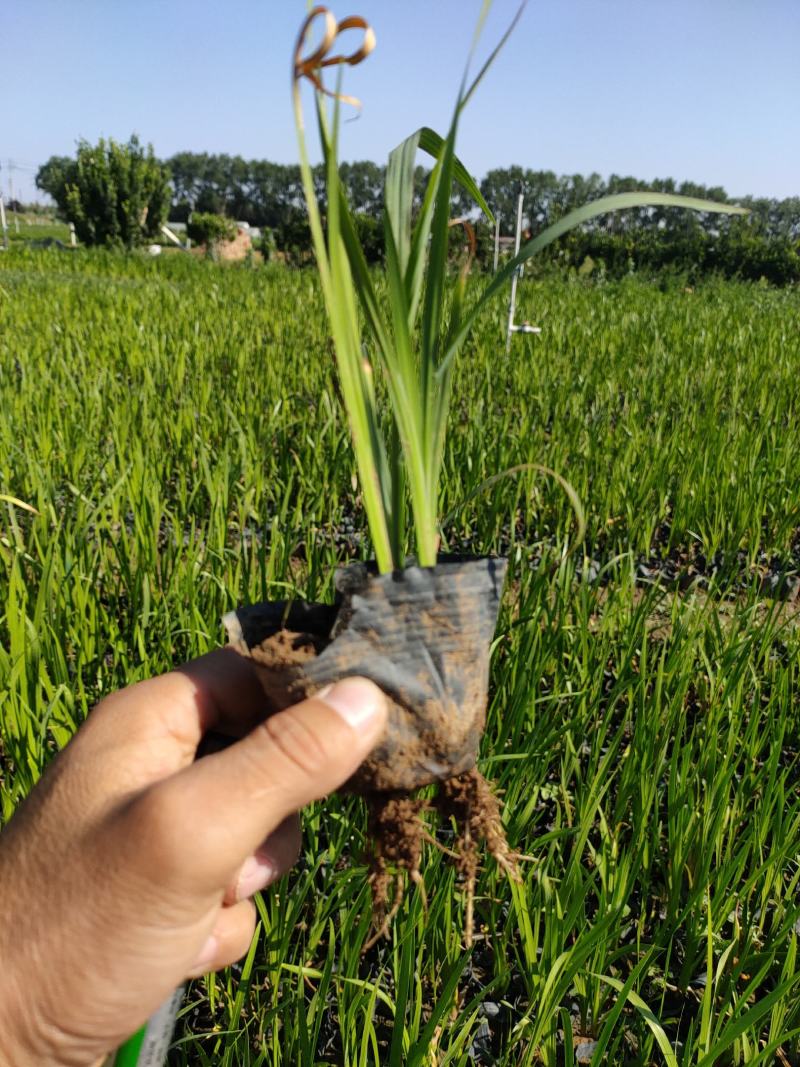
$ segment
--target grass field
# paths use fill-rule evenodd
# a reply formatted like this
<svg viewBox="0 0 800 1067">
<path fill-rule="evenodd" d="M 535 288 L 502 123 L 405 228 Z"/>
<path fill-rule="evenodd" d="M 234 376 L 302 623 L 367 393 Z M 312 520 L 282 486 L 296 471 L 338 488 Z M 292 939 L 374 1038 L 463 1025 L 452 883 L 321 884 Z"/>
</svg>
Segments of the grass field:
<svg viewBox="0 0 800 1067">
<path fill-rule="evenodd" d="M 488 863 L 478 883 L 475 948 L 466 954 L 461 946 L 463 893 L 439 851 L 429 846 L 424 864 L 429 910 L 410 892 L 387 940 L 361 955 L 370 920 L 361 801 L 336 797 L 306 814 L 303 859 L 291 876 L 260 898 L 257 936 L 244 966 L 192 984 L 170 1064 L 619 1064 L 800 1064 L 800 832 L 797 577 L 800 566 L 800 293 L 727 283 L 688 291 L 631 280 L 612 285 L 525 280 L 519 316 L 542 324 L 542 338 L 515 339 L 510 358 L 503 355 L 504 307 L 485 319 L 459 362 L 444 494 L 445 536 L 450 550 L 508 554 L 512 565 L 493 655 L 492 696 L 481 767 L 502 789 L 510 843 L 531 858 L 517 887 Z M 205 651 L 221 641 L 220 616 L 238 602 L 291 595 L 329 598 L 335 564 L 369 552 L 316 280 L 312 271 L 225 269 L 184 256 L 162 261 L 98 254 L 12 251 L 0 256 L 0 492 L 23 499 L 39 513 L 0 502 L 0 767 L 4 820 L 102 694 Z M 575 519 L 560 488 L 528 473 L 469 498 L 485 477 L 527 460 L 545 463 L 569 478 L 586 506 L 586 543 L 566 554 Z"/>
<path fill-rule="evenodd" d="M 17 215 L 7 211 L 8 238 L 10 243 L 44 240 L 50 238 L 59 240 L 65 245 L 70 245 L 70 229 L 67 223 L 58 221 L 53 217 L 44 215 L 26 214 Z"/>
</svg>

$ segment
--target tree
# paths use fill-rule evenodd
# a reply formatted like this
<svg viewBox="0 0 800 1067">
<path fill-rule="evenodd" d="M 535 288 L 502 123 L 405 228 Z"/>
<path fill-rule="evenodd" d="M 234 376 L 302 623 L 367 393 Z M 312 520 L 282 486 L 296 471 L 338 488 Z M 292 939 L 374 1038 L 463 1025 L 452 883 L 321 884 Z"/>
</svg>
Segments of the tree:
<svg viewBox="0 0 800 1067">
<path fill-rule="evenodd" d="M 79 142 L 76 158 L 53 157 L 37 172 L 36 185 L 53 197 L 62 215 L 75 226 L 77 237 L 85 244 L 132 248 L 157 235 L 166 217 L 171 197 L 169 170 L 155 158 L 151 144 L 145 149 L 134 134 L 127 144 L 101 139 L 95 147 L 84 141 Z"/>
<path fill-rule="evenodd" d="M 220 215 L 270 229 L 277 246 L 299 264 L 310 258 L 310 237 L 299 166 L 218 154 L 181 152 L 166 162 L 174 189 L 170 218 L 185 223 L 193 212 Z M 667 206 L 642 208 L 596 217 L 584 225 L 585 242 L 574 239 L 557 247 L 568 258 L 583 253 L 603 260 L 611 274 L 619 261 L 626 271 L 631 261 L 650 270 L 692 261 L 694 269 L 716 269 L 712 243 L 727 235 L 732 221 L 712 213 L 690 213 Z M 523 225 L 536 234 L 578 206 L 608 194 L 638 189 L 688 195 L 725 202 L 726 190 L 666 177 L 644 182 L 631 176 L 559 175 L 552 171 L 512 167 L 491 169 L 479 183 L 490 208 L 500 215 L 501 234 L 514 234 L 519 191 L 524 195 Z M 382 234 L 368 220 L 382 221 L 384 168 L 365 160 L 340 164 L 340 176 L 349 202 L 369 240 L 370 255 L 378 262 L 383 256 Z M 764 241 L 800 241 L 800 196 L 785 199 L 743 198 L 741 202 L 753 211 L 749 222 Z M 66 186 L 76 184 L 77 160 L 54 156 L 38 170 L 37 187 L 50 194 L 60 206 L 66 204 Z M 492 259 L 493 227 L 488 237 L 471 197 L 459 188 L 454 191 L 450 211 L 454 218 L 467 217 L 478 223 L 478 259 Z M 323 216 L 326 212 L 324 166 L 313 167 L 314 191 Z M 421 165 L 415 168 L 413 211 L 420 209 L 427 171 Z M 762 246 L 747 244 L 748 263 L 754 264 Z M 730 243 L 737 264 L 746 249 L 742 241 Z M 781 264 L 788 263 L 781 246 L 775 252 Z M 768 278 L 780 271 L 770 262 Z M 724 269 L 730 271 L 733 260 L 725 259 Z M 148 220 L 155 216 L 149 207 Z"/>
<path fill-rule="evenodd" d="M 353 211 L 365 214 L 375 219 L 381 218 L 383 203 L 383 189 L 385 174 L 385 168 L 369 161 L 358 161 L 350 163 L 344 162 L 340 164 L 340 177 L 347 193 L 349 203 Z"/>
<path fill-rule="evenodd" d="M 273 229 L 279 228 L 287 217 L 295 210 L 302 200 L 302 190 L 299 166 L 282 165 L 264 160 L 250 162 L 250 185 L 255 223 Z"/>
<path fill-rule="evenodd" d="M 53 156 L 38 169 L 35 180 L 36 187 L 50 196 L 60 208 L 66 201 L 65 187 L 76 161 L 66 156 Z"/>
<path fill-rule="evenodd" d="M 196 205 L 202 182 L 203 161 L 206 157 L 194 152 L 181 152 L 171 157 L 167 162 L 173 184 L 173 202 L 169 217 L 170 221 L 186 222 Z"/>
</svg>

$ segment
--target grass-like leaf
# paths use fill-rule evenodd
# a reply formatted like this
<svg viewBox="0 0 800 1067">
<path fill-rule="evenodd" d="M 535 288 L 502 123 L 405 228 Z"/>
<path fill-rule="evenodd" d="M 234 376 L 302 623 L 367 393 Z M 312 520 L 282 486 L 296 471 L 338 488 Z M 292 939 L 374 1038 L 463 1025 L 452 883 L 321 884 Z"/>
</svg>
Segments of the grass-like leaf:
<svg viewBox="0 0 800 1067">
<path fill-rule="evenodd" d="M 514 29 L 525 6 L 524 2 L 471 83 L 466 70 L 446 137 L 423 126 L 390 153 L 385 177 L 384 218 L 387 297 L 378 299 L 339 175 L 337 145 L 342 100 L 341 81 L 333 94 L 323 87 L 321 77 L 324 66 L 360 62 L 372 45 L 347 58 L 317 49 L 314 65 L 301 59 L 306 33 L 315 17 L 325 17 L 328 49 L 332 49 L 339 30 L 327 9 L 316 7 L 302 29 L 295 56 L 295 107 L 303 182 L 315 252 L 332 333 L 344 403 L 347 410 L 364 504 L 379 570 L 387 571 L 404 564 L 407 508 L 411 509 L 417 561 L 424 566 L 435 565 L 439 541 L 438 519 L 441 476 L 450 406 L 454 359 L 480 313 L 525 261 L 578 225 L 607 212 L 641 207 L 666 206 L 730 214 L 743 213 L 739 207 L 661 193 L 625 193 L 584 204 L 535 237 L 498 273 L 467 311 L 467 269 L 462 269 L 454 288 L 450 284 L 450 214 L 454 185 L 460 185 L 490 220 L 492 214 L 476 183 L 456 156 L 455 148 L 460 114 Z M 325 163 L 327 214 L 324 228 L 305 146 L 299 84 L 304 75 L 315 84 L 319 134 Z M 426 152 L 435 160 L 415 219 L 414 215 L 416 152 Z M 391 432 L 387 447 L 378 406 L 377 370 L 383 377 L 390 406 Z M 491 3 L 487 0 L 482 6 L 470 59 Z M 576 493 L 558 476 L 567 489 L 576 514 L 581 515 Z M 361 315 L 366 328 L 367 344 L 362 343 Z M 329 97 L 333 97 L 331 122 L 327 116 Z"/>
<path fill-rule="evenodd" d="M 646 1002 L 633 990 L 632 986 L 637 976 L 636 969 L 624 985 L 619 979 L 606 975 L 594 975 L 598 980 L 614 988 L 620 995 L 620 999 L 626 1000 L 635 1008 L 649 1028 L 661 1052 L 668 1067 L 680 1067 L 676 1055 L 662 1026 Z"/>
</svg>

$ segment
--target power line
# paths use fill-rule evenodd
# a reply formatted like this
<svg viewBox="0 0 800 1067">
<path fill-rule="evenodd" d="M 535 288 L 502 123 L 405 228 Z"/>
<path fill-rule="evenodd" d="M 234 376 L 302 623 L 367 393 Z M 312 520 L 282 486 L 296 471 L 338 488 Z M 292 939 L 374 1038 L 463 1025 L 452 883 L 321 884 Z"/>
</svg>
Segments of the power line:
<svg viewBox="0 0 800 1067">
<path fill-rule="evenodd" d="M 40 168 L 41 164 L 26 161 L 24 162 L 15 157 L 6 157 L 5 164 L 8 170 L 36 171 Z"/>
</svg>

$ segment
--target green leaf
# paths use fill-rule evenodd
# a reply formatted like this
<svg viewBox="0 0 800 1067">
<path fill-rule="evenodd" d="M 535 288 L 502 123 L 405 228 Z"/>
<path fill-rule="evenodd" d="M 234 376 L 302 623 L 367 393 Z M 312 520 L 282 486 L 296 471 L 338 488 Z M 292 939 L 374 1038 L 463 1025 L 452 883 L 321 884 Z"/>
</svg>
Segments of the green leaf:
<svg viewBox="0 0 800 1067">
<path fill-rule="evenodd" d="M 618 1020 L 633 989 L 639 978 L 646 970 L 650 963 L 653 953 L 652 949 L 645 954 L 629 975 L 613 1007 L 606 1017 L 602 1030 L 597 1040 L 593 1055 L 597 1063 L 602 1062 L 603 1055 L 614 1034 L 614 1029 Z M 600 978 L 602 976 L 594 975 L 594 977 Z"/>
<path fill-rule="evenodd" d="M 670 206 L 698 211 L 731 215 L 747 215 L 748 210 L 737 205 L 731 205 L 699 198 L 657 192 L 644 191 L 615 194 L 594 200 L 567 214 L 524 245 L 518 255 L 506 266 L 515 268 L 567 232 L 587 221 L 600 215 L 639 207 Z"/>
<path fill-rule="evenodd" d="M 419 564 L 425 567 L 435 564 L 437 547 L 436 526 L 439 474 L 439 442 L 443 439 L 449 407 L 449 392 L 446 381 L 437 374 L 437 358 L 446 298 L 447 266 L 449 246 L 450 198 L 454 168 L 454 152 L 458 115 L 456 110 L 440 159 L 441 171 L 434 206 L 421 325 L 420 384 L 423 419 L 423 460 L 427 483 L 422 499 L 416 501 L 412 485 L 412 499 L 418 536 L 417 545 Z"/>
<path fill-rule="evenodd" d="M 474 179 L 454 153 L 453 162 L 453 178 L 475 201 L 478 206 L 491 222 L 495 222 L 493 214 Z M 423 127 L 417 132 L 419 136 L 419 148 L 427 153 L 438 161 L 441 157 L 447 142 L 435 131 L 428 127 Z"/>
<path fill-rule="evenodd" d="M 796 974 L 779 985 L 740 1016 L 731 1022 L 723 1031 L 722 1035 L 708 1052 L 698 1063 L 698 1067 L 712 1067 L 718 1062 L 719 1058 L 733 1043 L 739 1036 L 752 1027 L 770 1011 L 774 1005 L 784 998 L 787 993 L 797 985 L 800 980 L 800 975 Z"/>
<path fill-rule="evenodd" d="M 388 466 L 370 368 L 362 353 L 356 295 L 345 233 L 351 233 L 352 219 L 345 221 L 350 213 L 338 174 L 337 145 L 339 105 L 335 103 L 333 133 L 329 132 L 322 97 L 317 93 L 317 118 L 325 166 L 328 197 L 328 241 L 326 246 L 313 183 L 313 176 L 306 153 L 298 93 L 296 118 L 301 158 L 301 172 L 318 266 L 334 342 L 342 394 L 347 412 L 366 514 L 379 568 L 384 573 L 393 570 L 392 539 L 389 532 L 391 491 Z"/>
<path fill-rule="evenodd" d="M 390 155 L 385 180 L 385 229 L 391 231 L 401 269 L 405 276 L 407 297 L 409 306 L 409 330 L 413 327 L 421 295 L 433 210 L 441 176 L 441 160 L 446 142 L 441 136 L 429 127 L 422 127 L 403 141 Z M 418 150 L 426 151 L 436 162 L 428 180 L 422 206 L 413 233 L 411 225 L 414 188 L 415 157 Z M 493 222 L 493 215 L 476 182 L 458 158 L 453 156 L 453 177 L 472 198 L 489 219 Z"/>
<path fill-rule="evenodd" d="M 470 85 L 462 94 L 460 102 L 460 108 L 465 107 L 471 97 L 513 32 L 521 17 L 527 4 L 527 0 L 523 0 L 507 29 L 491 53 Z M 486 15 L 491 4 L 487 3 L 483 7 L 473 42 L 472 50 L 474 53 Z"/>
<path fill-rule="evenodd" d="M 479 485 L 454 507 L 447 514 L 441 521 L 442 529 L 455 514 L 493 485 L 511 476 L 528 471 L 534 471 L 542 473 L 556 480 L 566 494 L 575 515 L 577 526 L 577 530 L 569 551 L 573 551 L 582 541 L 585 535 L 586 527 L 585 513 L 578 493 L 567 479 L 556 471 L 542 464 L 530 462 L 516 465 L 483 480 Z"/>
<path fill-rule="evenodd" d="M 667 1067 L 679 1067 L 678 1061 L 674 1051 L 660 1022 L 643 999 L 629 987 L 617 979 L 606 975 L 597 975 L 593 976 L 620 992 L 639 1013 L 651 1031 L 664 1057 Z"/>
<path fill-rule="evenodd" d="M 23 509 L 36 515 L 40 514 L 36 508 L 20 499 L 11 495 L 0 493 L 0 501 L 2 501 Z"/>
<path fill-rule="evenodd" d="M 453 965 L 444 984 L 440 995 L 421 1034 L 410 1050 L 406 1062 L 406 1067 L 420 1067 L 429 1053 L 435 1031 L 444 1015 L 453 1008 L 455 995 L 458 983 L 472 954 L 470 951 L 463 954 L 459 960 Z"/>
<path fill-rule="evenodd" d="M 411 238 L 411 219 L 413 202 L 415 162 L 421 131 L 417 131 L 405 140 L 390 153 L 387 165 L 384 188 L 385 225 L 390 228 L 396 249 L 401 272 L 405 273 L 409 257 Z"/>
<path fill-rule="evenodd" d="M 428 252 L 428 244 L 434 207 L 441 177 L 441 163 L 437 161 L 428 179 L 421 209 L 412 235 L 411 252 L 405 278 L 407 298 L 409 307 L 409 329 L 413 329 L 416 320 L 423 289 Z"/>
<path fill-rule="evenodd" d="M 403 1067 L 407 1062 L 407 1057 L 404 1053 L 404 1038 L 406 1034 L 406 1023 L 405 1019 L 414 970 L 414 939 L 410 934 L 406 934 L 400 948 L 400 957 L 396 971 L 396 995 L 391 1045 L 389 1050 L 388 1061 L 390 1067 Z"/>
</svg>

